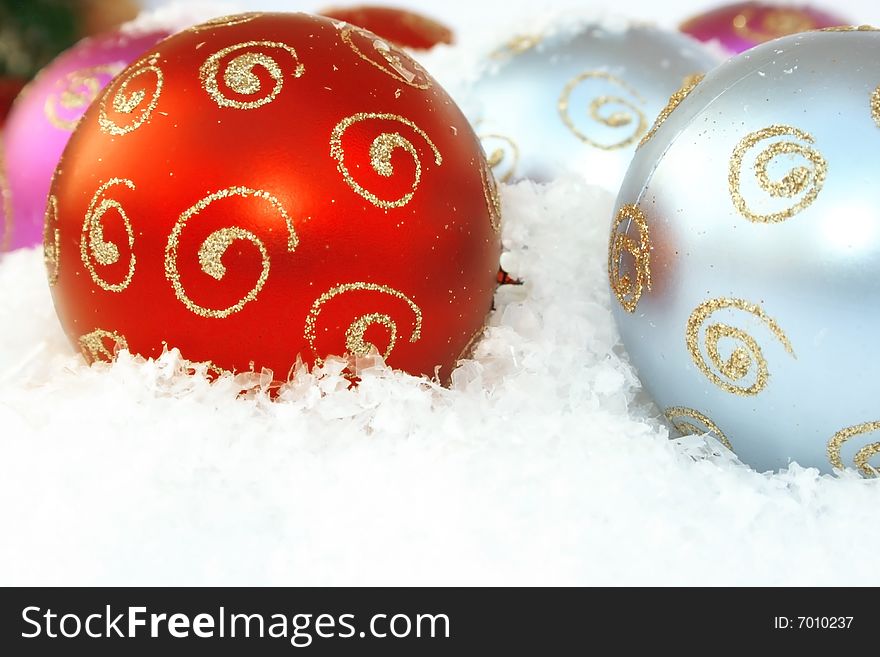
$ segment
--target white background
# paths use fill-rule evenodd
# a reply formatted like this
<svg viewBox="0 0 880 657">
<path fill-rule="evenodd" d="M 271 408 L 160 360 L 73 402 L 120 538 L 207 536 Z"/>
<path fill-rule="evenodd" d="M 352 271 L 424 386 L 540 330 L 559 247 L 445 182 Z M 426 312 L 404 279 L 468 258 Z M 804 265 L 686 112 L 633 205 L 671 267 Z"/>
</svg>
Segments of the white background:
<svg viewBox="0 0 880 657">
<path fill-rule="evenodd" d="M 153 363 L 122 355 L 115 365 L 86 366 L 61 331 L 50 297 L 40 249 L 5 254 L 0 270 L 0 584 L 222 585 L 689 584 L 880 585 L 880 481 L 863 481 L 853 471 L 830 477 L 795 465 L 777 474 L 757 474 L 697 436 L 672 442 L 623 355 L 609 307 L 606 246 L 613 198 L 577 177 L 542 185 L 525 182 L 503 187 L 505 247 L 512 272 L 527 284 L 502 287 L 477 355 L 457 369 L 450 390 L 382 369 L 365 372 L 357 389 L 332 371 L 317 379 L 302 371 L 278 402 L 238 396 L 245 382 L 227 376 L 211 384 L 170 353 Z M 565 7 L 596 10 L 594 1 L 400 2 L 427 11 L 457 30 L 462 43 L 487 32 L 504 32 L 504 24 Z M 686 0 L 616 0 L 615 11 L 672 25 L 711 4 Z M 234 0 L 230 9 L 322 9 L 324 1 Z M 877 1 L 851 0 L 836 5 L 856 23 L 880 23 Z M 464 47 L 447 51 L 446 70 L 471 52 Z"/>
<path fill-rule="evenodd" d="M 413 8 L 443 21 L 456 30 L 466 32 L 471 29 L 478 29 L 483 22 L 504 22 L 512 15 L 530 11 L 536 13 L 543 11 L 573 8 L 584 10 L 611 10 L 615 13 L 657 22 L 669 26 L 675 25 L 694 14 L 725 3 L 702 0 L 619 0 L 611 1 L 581 0 L 434 0 L 367 0 L 352 2 L 332 0 L 253 0 L 245 4 L 250 9 L 299 10 L 316 12 L 330 6 L 346 6 L 364 4 L 386 5 Z M 829 9 L 849 18 L 853 24 L 880 23 L 880 4 L 875 0 L 838 0 L 809 4 Z M 146 6 L 162 6 L 174 0 L 145 0 Z M 803 6 L 806 2 L 792 2 L 784 0 L 776 3 Z"/>
</svg>

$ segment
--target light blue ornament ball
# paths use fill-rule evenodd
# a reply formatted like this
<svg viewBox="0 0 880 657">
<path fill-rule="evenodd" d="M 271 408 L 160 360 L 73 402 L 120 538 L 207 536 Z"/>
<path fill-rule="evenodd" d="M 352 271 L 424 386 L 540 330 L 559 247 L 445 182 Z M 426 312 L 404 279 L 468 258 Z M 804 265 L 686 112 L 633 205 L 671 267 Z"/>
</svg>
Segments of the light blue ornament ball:
<svg viewBox="0 0 880 657">
<path fill-rule="evenodd" d="M 673 426 L 682 434 L 709 432 L 757 470 L 776 470 L 795 462 L 827 472 L 847 466 L 869 476 L 880 470 L 880 339 L 880 32 L 864 28 L 836 28 L 779 39 L 737 56 L 674 95 L 638 149 L 620 190 L 611 232 L 608 263 L 614 310 L 625 345 L 643 382 Z"/>
<path fill-rule="evenodd" d="M 546 182 L 565 174 L 575 174 L 616 194 L 636 147 L 671 94 L 690 76 L 704 73 L 719 63 L 719 57 L 699 42 L 686 35 L 648 25 L 620 22 L 616 24 L 562 19 L 546 29 L 513 38 L 497 47 L 487 58 L 484 71 L 472 88 L 474 111 L 471 116 L 498 181 L 504 182 L 525 178 Z"/>
</svg>

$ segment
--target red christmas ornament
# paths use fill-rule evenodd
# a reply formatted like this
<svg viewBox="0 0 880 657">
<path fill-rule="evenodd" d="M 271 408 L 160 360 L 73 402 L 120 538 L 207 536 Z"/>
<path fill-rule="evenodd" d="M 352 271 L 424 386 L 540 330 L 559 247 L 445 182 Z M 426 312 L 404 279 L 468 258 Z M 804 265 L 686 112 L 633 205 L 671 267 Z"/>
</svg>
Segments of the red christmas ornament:
<svg viewBox="0 0 880 657">
<path fill-rule="evenodd" d="M 399 46 L 415 49 L 428 50 L 440 43 L 453 43 L 453 33 L 451 29 L 440 23 L 423 15 L 411 11 L 390 7 L 362 5 L 342 8 L 330 8 L 319 12 L 324 16 L 349 23 L 373 32 L 381 38 L 388 40 Z"/>
<path fill-rule="evenodd" d="M 164 346 L 178 347 L 186 358 L 234 371 L 270 368 L 278 381 L 286 379 L 299 354 L 306 363 L 318 363 L 329 354 L 365 355 L 375 346 L 392 367 L 444 379 L 482 330 L 496 284 L 500 249 L 500 210 L 494 181 L 475 134 L 453 101 L 414 60 L 361 29 L 302 14 L 250 14 L 221 18 L 169 37 L 120 74 L 86 113 L 67 146 L 51 190 L 45 234 L 46 264 L 57 310 L 68 335 L 89 359 L 109 358 L 117 345 L 146 356 L 159 356 Z"/>
</svg>

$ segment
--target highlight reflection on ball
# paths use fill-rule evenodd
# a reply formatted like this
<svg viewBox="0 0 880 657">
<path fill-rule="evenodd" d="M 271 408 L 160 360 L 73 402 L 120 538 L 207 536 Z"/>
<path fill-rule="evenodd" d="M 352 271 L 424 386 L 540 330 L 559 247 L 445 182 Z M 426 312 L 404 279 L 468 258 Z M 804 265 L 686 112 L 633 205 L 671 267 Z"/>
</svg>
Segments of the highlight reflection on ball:
<svg viewBox="0 0 880 657">
<path fill-rule="evenodd" d="M 876 373 L 880 367 L 880 286 L 880 210 L 875 197 L 880 171 L 880 31 L 851 28 L 790 36 L 741 54 L 708 74 L 659 121 L 656 132 L 638 151 L 619 193 L 609 248 L 609 272 L 614 310 L 626 346 L 644 384 L 680 433 L 711 432 L 745 462 L 761 470 L 783 468 L 792 460 L 825 471 L 845 466 L 872 475 L 880 464 L 880 415 L 876 402 Z"/>
</svg>

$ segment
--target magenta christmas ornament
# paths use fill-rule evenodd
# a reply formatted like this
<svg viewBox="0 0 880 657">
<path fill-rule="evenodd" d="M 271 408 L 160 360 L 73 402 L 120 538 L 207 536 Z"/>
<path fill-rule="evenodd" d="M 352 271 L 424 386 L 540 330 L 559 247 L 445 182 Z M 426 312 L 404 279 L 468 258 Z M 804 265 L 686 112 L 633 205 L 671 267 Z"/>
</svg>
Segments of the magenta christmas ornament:
<svg viewBox="0 0 880 657">
<path fill-rule="evenodd" d="M 797 6 L 785 3 L 740 2 L 725 5 L 697 15 L 684 22 L 680 27 L 682 31 L 704 42 L 716 41 L 726 50 L 733 54 L 737 54 L 767 41 L 802 32 L 849 24 L 849 20 L 836 14 L 806 5 Z"/>
<path fill-rule="evenodd" d="M 4 167 L 0 181 L 3 186 L 3 222 L 0 245 L 4 251 L 42 243 L 43 221 L 51 179 L 68 139 L 87 108 L 114 76 L 156 43 L 168 35 L 166 31 L 133 32 L 117 31 L 100 36 L 84 39 L 57 57 L 25 88 L 13 106 L 6 123 L 3 138 Z M 127 97 L 134 107 L 137 91 L 133 90 Z M 90 153 L 88 157 L 98 160 L 101 153 Z M 122 103 L 116 110 L 126 112 L 126 105 Z"/>
</svg>

